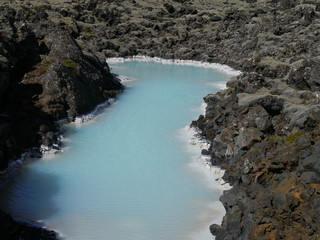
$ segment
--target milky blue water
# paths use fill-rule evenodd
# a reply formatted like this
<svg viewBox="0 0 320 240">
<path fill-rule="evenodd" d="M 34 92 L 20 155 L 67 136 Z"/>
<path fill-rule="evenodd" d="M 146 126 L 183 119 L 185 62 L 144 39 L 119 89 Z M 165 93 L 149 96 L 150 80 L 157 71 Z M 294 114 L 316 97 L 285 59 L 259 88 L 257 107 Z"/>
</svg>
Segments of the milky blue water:
<svg viewBox="0 0 320 240">
<path fill-rule="evenodd" d="M 208 225 L 216 212 L 210 205 L 218 200 L 221 191 L 210 188 L 206 178 L 201 177 L 201 172 L 190 167 L 194 157 L 188 150 L 187 142 L 181 138 L 184 127 L 200 115 L 200 106 L 206 94 L 218 90 L 217 83 L 224 81 L 230 77 L 224 73 L 211 69 L 193 66 L 182 66 L 148 62 L 137 62 L 133 61 L 111 65 L 113 72 L 131 77 L 136 80 L 126 83 L 127 89 L 120 95 L 115 104 L 109 107 L 94 120 L 82 125 L 69 124 L 65 126 L 66 131 L 64 152 L 52 157 L 30 162 L 21 172 L 5 193 L 1 193 L 2 203 L 15 217 L 26 219 L 30 218 L 43 221 L 49 226 L 61 232 L 67 240 L 148 240 L 155 239 L 164 240 L 209 239 Z M 205 238 L 196 234 L 204 230 Z M 223 208 L 218 203 L 217 208 Z"/>
</svg>

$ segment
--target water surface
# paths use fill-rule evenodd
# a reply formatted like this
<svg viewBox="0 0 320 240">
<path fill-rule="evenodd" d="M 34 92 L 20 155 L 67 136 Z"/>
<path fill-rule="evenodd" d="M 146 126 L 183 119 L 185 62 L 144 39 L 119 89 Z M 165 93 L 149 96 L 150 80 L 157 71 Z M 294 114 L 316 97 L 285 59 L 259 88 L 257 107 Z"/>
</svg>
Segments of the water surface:
<svg viewBox="0 0 320 240">
<path fill-rule="evenodd" d="M 166 240 L 210 239 L 208 225 L 223 206 L 217 202 L 222 191 L 212 187 L 215 182 L 209 184 L 200 171 L 189 166 L 194 159 L 194 155 L 187 151 L 187 143 L 181 137 L 182 129 L 200 114 L 200 106 L 206 94 L 217 90 L 218 85 L 230 76 L 213 69 L 191 66 L 170 65 L 152 62 L 139 62 L 133 61 L 111 65 L 113 72 L 133 78 L 137 81 L 128 82 L 126 90 L 112 106 L 108 108 L 94 120 L 82 125 L 70 124 L 66 126 L 65 147 L 64 152 L 53 157 L 32 162 L 25 167 L 4 195 L 2 204 L 16 217 L 26 219 L 30 218 L 44 221 L 48 226 L 61 232 L 69 240 L 149 240 L 153 239 Z"/>
</svg>

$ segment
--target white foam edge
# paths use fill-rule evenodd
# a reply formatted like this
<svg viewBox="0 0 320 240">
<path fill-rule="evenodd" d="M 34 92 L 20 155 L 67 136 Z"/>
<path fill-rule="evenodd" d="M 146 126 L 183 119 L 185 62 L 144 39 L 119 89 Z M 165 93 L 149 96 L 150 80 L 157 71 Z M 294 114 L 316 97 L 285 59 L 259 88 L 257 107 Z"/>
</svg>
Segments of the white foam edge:
<svg viewBox="0 0 320 240">
<path fill-rule="evenodd" d="M 54 146 L 50 147 L 43 145 L 41 145 L 39 151 L 40 149 L 41 155 L 42 153 L 41 159 L 46 159 L 50 158 L 54 156 L 58 153 L 64 152 L 63 148 L 61 148 L 58 144 L 54 144 L 52 145 Z M 61 140 L 58 141 L 61 142 L 63 141 L 61 137 Z"/>
<path fill-rule="evenodd" d="M 109 99 L 102 103 L 97 105 L 93 111 L 87 114 L 84 114 L 76 117 L 72 123 L 76 124 L 82 124 L 94 119 L 97 115 L 98 115 L 107 107 L 115 102 L 115 98 L 109 98 Z"/>
<path fill-rule="evenodd" d="M 211 164 L 211 160 L 210 156 L 204 155 L 200 153 L 204 149 L 208 150 L 210 146 L 210 143 L 206 140 L 201 137 L 198 129 L 194 127 L 186 126 L 184 129 L 187 135 L 189 140 L 188 141 L 189 145 L 193 146 L 198 155 L 191 164 L 199 167 L 200 166 L 205 172 L 208 178 L 212 180 L 212 179 L 220 185 L 221 187 L 222 188 L 218 190 L 227 190 L 231 188 L 231 186 L 222 179 L 223 176 L 225 171 L 218 167 Z"/>
<path fill-rule="evenodd" d="M 226 83 L 228 82 L 226 81 L 218 81 L 216 82 L 206 82 L 205 84 L 211 87 L 218 88 L 216 89 L 222 90 L 227 88 Z"/>
<path fill-rule="evenodd" d="M 191 145 L 195 147 L 196 152 L 197 156 L 195 159 L 191 164 L 195 164 L 204 168 L 209 169 L 209 173 L 207 170 L 206 174 L 214 178 L 215 181 L 218 181 L 221 186 L 224 186 L 220 189 L 224 190 L 227 190 L 231 188 L 231 187 L 228 183 L 224 182 L 222 178 L 224 174 L 225 171 L 218 167 L 212 165 L 211 162 L 210 156 L 208 156 L 201 154 L 202 149 L 208 150 L 210 146 L 210 142 L 202 137 L 199 129 L 193 126 L 185 125 L 184 131 L 187 136 L 189 146 Z M 200 106 L 200 114 L 205 114 L 207 105 L 204 101 Z"/>
<path fill-rule="evenodd" d="M 60 126 L 67 124 L 83 125 L 93 120 L 107 107 L 115 102 L 115 98 L 109 98 L 104 102 L 100 104 L 97 105 L 94 110 L 86 114 L 81 115 L 76 117 L 73 122 L 69 122 L 67 118 L 56 121 L 56 123 Z M 64 152 L 64 148 L 65 150 L 67 146 L 61 147 L 57 144 L 53 144 L 53 147 L 49 147 L 44 145 L 41 145 L 39 150 L 42 154 L 41 159 L 44 160 L 52 160 L 58 152 L 59 153 Z M 70 141 L 68 140 L 70 139 L 64 137 L 63 134 L 59 134 L 58 138 L 58 142 L 63 143 Z"/>
<path fill-rule="evenodd" d="M 216 238 L 210 233 L 209 229 L 209 225 L 214 224 L 221 224 L 221 219 L 225 214 L 225 210 L 223 207 L 222 203 L 219 201 L 215 201 L 213 202 L 205 202 L 201 203 L 204 204 L 208 210 L 202 213 L 202 215 L 198 217 L 198 222 L 200 222 L 202 226 L 206 226 L 205 228 L 203 227 L 199 228 L 194 232 L 187 236 L 186 240 L 205 240 L 205 239 L 209 240 L 213 240 Z M 214 219 L 211 217 L 215 216 L 215 218 Z"/>
<path fill-rule="evenodd" d="M 95 109 L 87 114 L 84 114 L 76 117 L 73 122 L 69 122 L 66 118 L 56 121 L 56 123 L 60 126 L 62 126 L 66 124 L 72 124 L 79 125 L 84 124 L 92 120 L 98 116 L 105 108 L 114 103 L 116 99 L 114 98 L 109 98 L 104 102 L 96 106 Z M 42 154 L 41 158 L 45 160 L 49 160 L 53 158 L 57 153 L 63 152 L 65 147 L 61 148 L 58 144 L 53 144 L 53 147 L 49 147 L 44 145 L 41 145 L 39 150 Z M 69 139 L 65 138 L 63 134 L 59 134 L 58 139 L 58 143 L 68 142 Z"/>
<path fill-rule="evenodd" d="M 132 61 L 141 61 L 148 62 L 148 61 L 160 63 L 165 64 L 188 65 L 186 66 L 197 66 L 201 67 L 214 69 L 233 76 L 241 74 L 241 71 L 237 70 L 234 69 L 226 65 L 221 64 L 217 63 L 213 63 L 198 61 L 191 60 L 171 59 L 165 59 L 157 57 L 151 57 L 145 56 L 137 55 L 135 56 L 123 58 L 107 58 L 106 61 L 109 64 L 115 64 L 127 62 Z"/>
<path fill-rule="evenodd" d="M 210 156 L 204 155 L 200 153 L 204 149 L 208 150 L 210 146 L 210 142 L 202 137 L 201 138 L 200 130 L 195 127 L 187 126 L 180 130 L 180 136 L 186 141 L 187 139 L 187 149 L 192 155 L 192 159 L 188 165 L 192 170 L 197 172 L 203 177 L 206 184 L 209 189 L 216 192 L 220 195 L 222 195 L 223 191 L 231 189 L 231 186 L 222 179 L 225 171 L 218 167 L 212 165 Z M 215 239 L 215 237 L 211 235 L 208 229 L 211 224 L 221 224 L 223 218 L 225 214 L 225 210 L 222 204 L 219 200 L 218 200 L 207 203 L 208 207 L 208 212 L 205 216 L 201 216 L 201 218 L 204 223 L 204 227 L 198 229 L 190 235 L 190 240 L 208 239 Z M 201 108 L 202 112 L 206 112 L 205 111 L 206 104 L 201 104 Z"/>
<path fill-rule="evenodd" d="M 125 83 L 130 82 L 138 80 L 136 79 L 135 78 L 123 75 L 119 75 L 115 77 L 117 78 L 116 79 L 120 81 L 121 83 Z"/>
</svg>

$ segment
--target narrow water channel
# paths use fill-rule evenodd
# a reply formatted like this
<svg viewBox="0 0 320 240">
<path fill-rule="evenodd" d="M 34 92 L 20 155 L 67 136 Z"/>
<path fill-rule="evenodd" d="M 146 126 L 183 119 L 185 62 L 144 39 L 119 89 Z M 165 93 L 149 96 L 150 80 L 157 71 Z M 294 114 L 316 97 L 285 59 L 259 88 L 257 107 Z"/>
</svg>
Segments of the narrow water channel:
<svg viewBox="0 0 320 240">
<path fill-rule="evenodd" d="M 126 82 L 126 91 L 118 97 L 117 101 L 92 121 L 82 125 L 70 124 L 65 126 L 66 131 L 64 152 L 51 157 L 46 157 L 28 164 L 1 197 L 5 208 L 18 218 L 26 219 L 30 218 L 43 221 L 50 227 L 62 233 L 67 240 L 180 240 L 193 239 L 198 240 L 211 239 L 208 229 L 208 225 L 221 215 L 222 206 L 218 201 L 221 191 L 214 181 L 210 182 L 192 163 L 195 157 L 183 136 L 184 127 L 191 123 L 201 112 L 200 106 L 206 94 L 217 91 L 221 84 L 231 76 L 226 73 L 209 68 L 149 62 L 130 61 L 128 62 L 111 64 L 112 71 L 118 74 L 128 76 L 135 81 Z"/>
</svg>

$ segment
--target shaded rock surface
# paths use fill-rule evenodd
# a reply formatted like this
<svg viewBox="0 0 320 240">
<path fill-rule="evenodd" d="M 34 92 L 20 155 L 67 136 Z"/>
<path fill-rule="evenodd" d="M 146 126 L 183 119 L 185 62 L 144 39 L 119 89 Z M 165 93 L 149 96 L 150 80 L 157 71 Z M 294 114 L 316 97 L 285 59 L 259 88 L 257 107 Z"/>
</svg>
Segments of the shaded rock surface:
<svg viewBox="0 0 320 240">
<path fill-rule="evenodd" d="M 19 240 L 23 239 L 25 240 L 44 239 L 53 240 L 57 239 L 57 234 L 53 231 L 48 230 L 44 228 L 34 227 L 30 225 L 23 223 L 18 223 L 13 220 L 10 216 L 2 212 L 0 212 L 0 235 L 2 240 Z"/>
<path fill-rule="evenodd" d="M 206 114 L 193 123 L 211 143 L 209 153 L 212 157 L 212 163 L 226 169 L 224 179 L 234 187 L 224 193 L 221 200 L 227 211 L 221 226 L 213 225 L 209 229 L 218 239 L 319 239 L 319 221 L 318 217 L 319 197 L 319 134 L 320 50 L 319 46 L 320 4 L 315 0 L 171 0 L 163 2 L 152 0 L 124 0 L 118 1 L 86 0 L 68 1 L 60 0 L 30 1 L 2 0 L 0 11 L 1 32 L 0 37 L 0 104 L 1 108 L 0 123 L 0 168 L 6 169 L 9 159 L 16 159 L 21 152 L 44 141 L 50 145 L 54 140 L 52 133 L 56 133 L 58 128 L 52 120 L 68 117 L 71 121 L 75 116 L 87 112 L 96 104 L 113 95 L 120 85 L 112 80 L 108 67 L 102 63 L 105 57 L 122 57 L 140 54 L 165 58 L 186 59 L 223 63 L 240 70 L 242 74 L 230 80 L 227 89 L 203 98 L 207 104 Z"/>
</svg>

